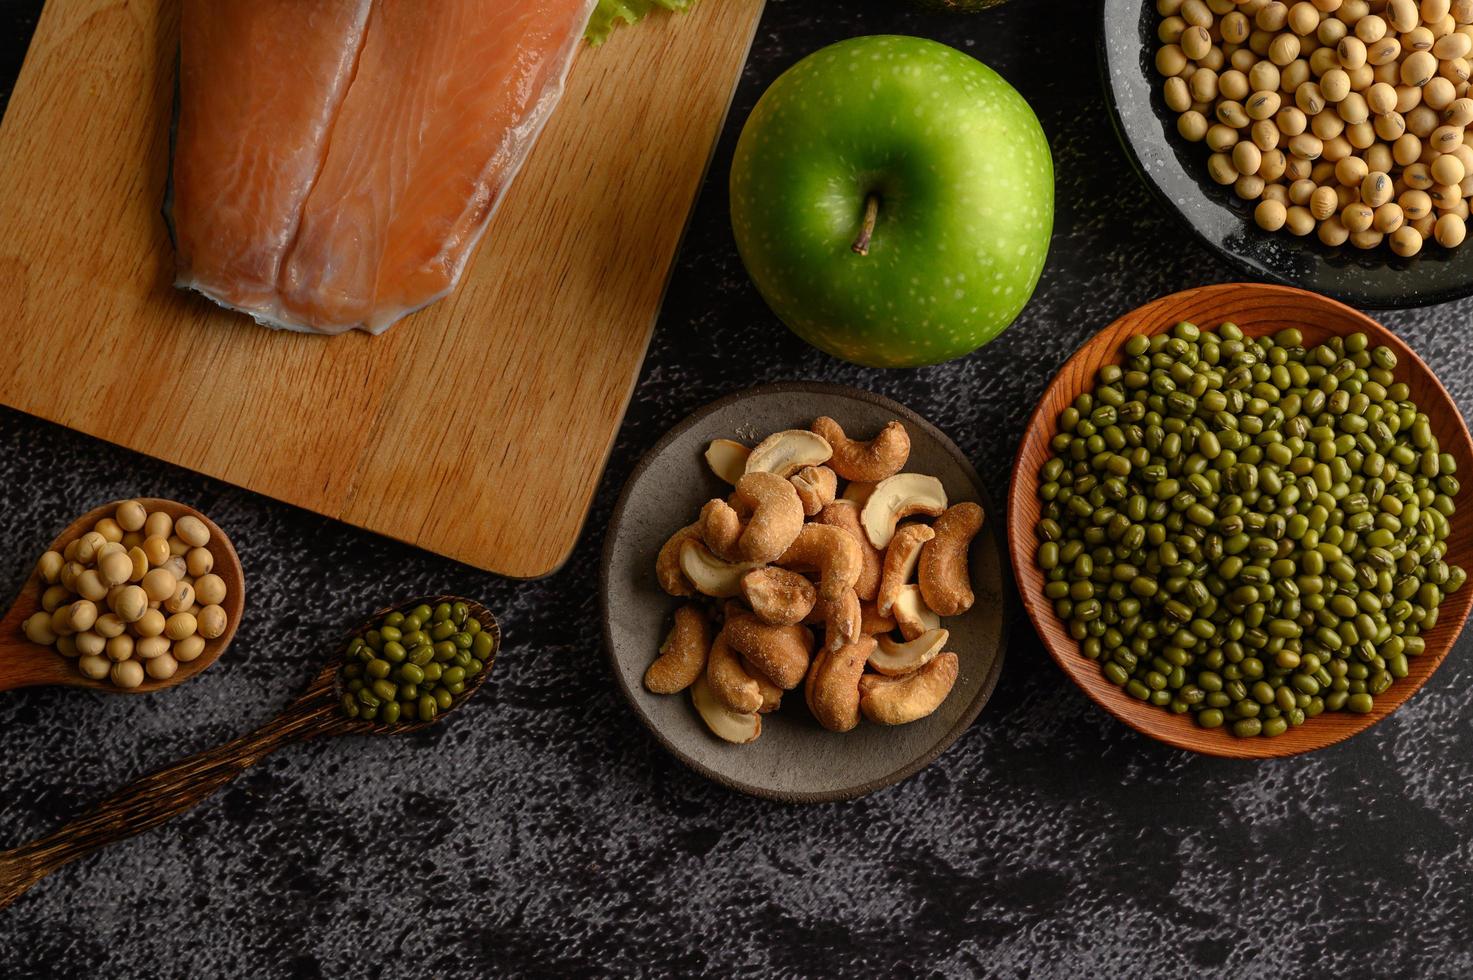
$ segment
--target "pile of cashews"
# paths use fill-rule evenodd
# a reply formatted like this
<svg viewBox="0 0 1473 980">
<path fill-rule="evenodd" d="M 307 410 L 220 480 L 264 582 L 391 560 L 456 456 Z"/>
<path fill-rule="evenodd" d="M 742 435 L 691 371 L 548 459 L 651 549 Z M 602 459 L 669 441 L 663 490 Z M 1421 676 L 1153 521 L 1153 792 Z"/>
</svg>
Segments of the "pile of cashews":
<svg viewBox="0 0 1473 980">
<path fill-rule="evenodd" d="M 752 448 L 727 438 L 711 442 L 704 456 L 713 473 L 734 487 L 729 497 L 708 500 L 695 521 L 675 532 L 658 553 L 655 570 L 661 587 L 672 596 L 687 597 L 643 682 L 658 695 L 689 690 L 697 712 L 716 737 L 743 745 L 761 736 L 762 716 L 778 709 L 784 692 L 803 686 L 807 708 L 822 727 L 840 733 L 856 729 L 862 717 L 881 725 L 902 725 L 931 715 L 946 700 L 959 674 L 959 657 L 945 648 L 950 638 L 941 617 L 963 614 L 974 604 L 967 554 L 985 516 L 976 502 L 949 504 L 942 483 L 932 475 L 903 471 L 910 457 L 910 437 L 901 421 L 892 421 L 868 442 L 850 439 L 836 420 L 821 416 L 809 428 L 777 431 Z"/>
</svg>

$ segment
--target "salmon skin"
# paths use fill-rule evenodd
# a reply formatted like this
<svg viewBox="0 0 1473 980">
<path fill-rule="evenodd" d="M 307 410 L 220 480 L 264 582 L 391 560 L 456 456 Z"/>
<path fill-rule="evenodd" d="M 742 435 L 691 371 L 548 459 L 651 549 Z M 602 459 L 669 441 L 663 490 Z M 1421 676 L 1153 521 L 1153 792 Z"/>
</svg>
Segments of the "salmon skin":
<svg viewBox="0 0 1473 980">
<path fill-rule="evenodd" d="M 273 327 L 330 335 L 356 329 L 377 333 L 453 290 L 502 198 L 561 96 L 568 67 L 597 0 L 183 0 L 180 69 L 168 216 L 176 248 L 176 283 Z"/>
</svg>

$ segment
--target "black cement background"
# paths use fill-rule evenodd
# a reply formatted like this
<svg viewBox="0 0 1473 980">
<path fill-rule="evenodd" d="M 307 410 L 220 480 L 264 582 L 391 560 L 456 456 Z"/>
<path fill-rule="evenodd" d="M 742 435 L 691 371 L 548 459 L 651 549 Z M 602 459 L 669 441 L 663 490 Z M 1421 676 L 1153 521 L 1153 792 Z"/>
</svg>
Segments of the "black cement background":
<svg viewBox="0 0 1473 980">
<path fill-rule="evenodd" d="M 189 815 L 64 869 L 0 915 L 0 974 L 112 977 L 553 975 L 667 973 L 1073 976 L 1473 976 L 1473 669 L 1467 636 L 1421 694 L 1370 733 L 1310 757 L 1255 764 L 1199 758 L 1146 741 L 1092 707 L 1047 659 L 1026 622 L 1019 622 L 998 693 L 980 719 L 936 764 L 910 781 L 853 804 L 793 808 L 735 796 L 690 773 L 661 751 L 617 695 L 602 656 L 595 588 L 603 525 L 632 464 L 671 424 L 711 398 L 760 381 L 808 378 L 854 384 L 894 397 L 937 422 L 970 454 L 999 500 L 1028 411 L 1064 357 L 1115 315 L 1168 291 L 1234 278 L 1157 209 L 1126 168 L 1101 104 L 1090 3 L 1026 0 L 976 18 L 919 13 L 899 0 L 771 1 L 677 268 L 659 328 L 583 539 L 565 570 L 541 583 L 507 582 L 4 409 L 0 413 L 0 589 L 14 591 L 52 532 L 95 503 L 137 493 L 193 501 L 231 531 L 248 569 L 251 606 L 231 653 L 201 679 L 165 695 L 139 699 L 44 689 L 0 694 L 0 845 L 38 837 L 131 778 L 250 729 L 279 710 L 307 680 L 339 630 L 383 598 L 443 590 L 482 597 L 503 616 L 507 641 L 491 684 L 451 723 L 403 740 L 322 742 L 287 748 Z M 736 131 L 765 85 L 806 52 L 840 37 L 886 31 L 942 38 L 995 66 L 1034 104 L 1053 145 L 1058 177 L 1057 233 L 1035 300 L 1002 338 L 961 362 L 913 372 L 880 372 L 839 364 L 790 337 L 764 308 L 737 262 L 726 221 L 724 184 Z M 1385 317 L 1440 374 L 1461 405 L 1473 404 L 1472 302 Z M 40 2 L 0 0 L 0 86 L 9 90 Z"/>
</svg>

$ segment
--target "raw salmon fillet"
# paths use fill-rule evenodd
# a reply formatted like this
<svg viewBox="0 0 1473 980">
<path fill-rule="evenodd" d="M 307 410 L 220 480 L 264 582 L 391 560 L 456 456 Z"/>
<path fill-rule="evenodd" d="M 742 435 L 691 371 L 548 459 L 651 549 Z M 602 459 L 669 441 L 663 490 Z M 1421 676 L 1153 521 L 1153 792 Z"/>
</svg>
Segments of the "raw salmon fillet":
<svg viewBox="0 0 1473 980">
<path fill-rule="evenodd" d="M 171 184 L 171 211 L 177 258 L 177 285 L 199 291 L 222 304 L 254 313 L 274 310 L 282 260 L 296 236 L 301 210 L 319 170 L 331 126 L 348 89 L 372 3 L 366 0 L 188 0 L 182 10 L 178 115 Z"/>
<path fill-rule="evenodd" d="M 376 333 L 452 291 L 502 197 L 561 95 L 563 82 L 594 0 L 187 0 L 182 21 L 180 99 L 171 213 L 178 253 L 178 286 L 197 290 L 270 326 L 332 334 L 356 328 Z"/>
</svg>

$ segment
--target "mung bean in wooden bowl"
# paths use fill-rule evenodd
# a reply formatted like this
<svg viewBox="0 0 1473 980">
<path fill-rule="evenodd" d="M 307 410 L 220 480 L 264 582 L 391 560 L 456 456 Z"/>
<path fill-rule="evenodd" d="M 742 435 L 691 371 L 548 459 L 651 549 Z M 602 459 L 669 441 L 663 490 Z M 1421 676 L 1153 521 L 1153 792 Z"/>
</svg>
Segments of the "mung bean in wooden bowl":
<svg viewBox="0 0 1473 980">
<path fill-rule="evenodd" d="M 1328 746 L 1364 730 L 1395 710 L 1426 682 L 1450 650 L 1473 604 L 1463 570 L 1473 563 L 1473 500 L 1448 465 L 1468 476 L 1473 445 L 1459 409 L 1431 371 L 1400 338 L 1362 313 L 1319 295 L 1283 286 L 1241 283 L 1202 287 L 1161 298 L 1123 316 L 1086 343 L 1060 370 L 1033 414 L 1017 458 L 1009 496 L 1009 542 L 1025 606 L 1050 654 L 1091 699 L 1134 729 L 1179 748 L 1226 757 L 1277 758 Z"/>
</svg>

